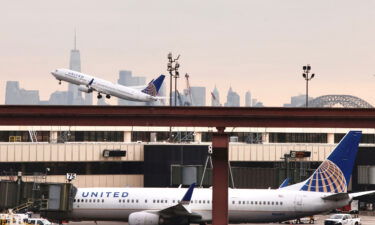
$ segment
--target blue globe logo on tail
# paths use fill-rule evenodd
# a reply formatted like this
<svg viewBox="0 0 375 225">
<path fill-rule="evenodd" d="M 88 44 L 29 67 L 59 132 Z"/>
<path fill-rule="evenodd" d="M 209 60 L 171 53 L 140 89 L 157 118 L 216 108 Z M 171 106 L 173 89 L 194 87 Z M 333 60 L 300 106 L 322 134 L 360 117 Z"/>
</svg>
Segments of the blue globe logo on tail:
<svg viewBox="0 0 375 225">
<path fill-rule="evenodd" d="M 312 176 L 304 185 L 301 190 L 317 192 L 329 192 L 336 193 L 347 192 L 347 185 L 344 174 L 343 175 L 342 171 L 332 162 L 328 160 L 322 163 Z"/>
<path fill-rule="evenodd" d="M 349 131 L 343 138 L 326 160 L 319 167 L 313 174 L 310 178 L 303 182 L 303 186 L 299 189 L 303 191 L 321 192 L 325 192 L 338 193 L 347 192 L 347 187 L 351 177 L 356 157 L 358 150 L 359 143 L 361 139 L 362 131 Z"/>
<path fill-rule="evenodd" d="M 160 75 L 156 80 L 152 80 L 145 89 L 142 90 L 143 93 L 153 96 L 155 96 L 157 95 L 162 84 L 164 80 L 165 76 L 166 75 Z"/>
</svg>

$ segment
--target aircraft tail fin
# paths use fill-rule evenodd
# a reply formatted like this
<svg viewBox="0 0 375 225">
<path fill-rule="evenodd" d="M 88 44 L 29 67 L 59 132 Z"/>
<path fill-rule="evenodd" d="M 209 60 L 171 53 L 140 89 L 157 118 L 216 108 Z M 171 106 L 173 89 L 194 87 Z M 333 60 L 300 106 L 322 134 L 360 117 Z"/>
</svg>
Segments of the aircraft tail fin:
<svg viewBox="0 0 375 225">
<path fill-rule="evenodd" d="M 295 190 L 316 192 L 339 193 L 347 192 L 347 188 L 351 177 L 362 133 L 361 131 L 349 131 L 342 139 L 325 161 L 320 165 L 310 178 L 302 182 L 295 184 L 282 188 L 286 190 Z"/>
<path fill-rule="evenodd" d="M 318 168 L 308 180 L 304 182 L 304 184 L 300 190 L 303 191 L 324 192 L 339 193 L 343 192 L 347 192 L 347 187 L 349 183 L 352 173 L 362 133 L 361 131 L 349 131 L 342 139 L 333 151 L 328 157 Z"/>
<path fill-rule="evenodd" d="M 165 76 L 166 75 L 160 75 L 159 77 L 154 80 L 151 81 L 146 88 L 143 89 L 142 92 L 148 94 L 152 96 L 156 96 L 157 95 L 164 80 Z"/>
</svg>

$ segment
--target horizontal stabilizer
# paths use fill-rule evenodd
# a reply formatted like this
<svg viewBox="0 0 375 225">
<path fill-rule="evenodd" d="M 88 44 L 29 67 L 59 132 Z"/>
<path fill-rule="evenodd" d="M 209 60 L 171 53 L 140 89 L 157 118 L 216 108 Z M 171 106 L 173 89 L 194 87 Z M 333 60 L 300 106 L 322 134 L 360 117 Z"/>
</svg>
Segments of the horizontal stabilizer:
<svg viewBox="0 0 375 225">
<path fill-rule="evenodd" d="M 349 196 L 353 198 L 362 196 L 367 195 L 374 194 L 375 192 L 375 190 L 371 191 L 358 192 L 349 194 Z"/>
<path fill-rule="evenodd" d="M 349 194 L 347 193 L 337 193 L 330 195 L 329 195 L 321 198 L 324 200 L 334 201 L 338 201 L 342 200 L 347 199 L 349 198 Z"/>
</svg>

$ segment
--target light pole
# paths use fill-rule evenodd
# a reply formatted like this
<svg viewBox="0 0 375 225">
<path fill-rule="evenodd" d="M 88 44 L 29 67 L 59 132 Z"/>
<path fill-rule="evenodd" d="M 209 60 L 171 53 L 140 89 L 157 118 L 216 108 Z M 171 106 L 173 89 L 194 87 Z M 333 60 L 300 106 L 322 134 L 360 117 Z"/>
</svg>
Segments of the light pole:
<svg viewBox="0 0 375 225">
<path fill-rule="evenodd" d="M 306 107 L 308 107 L 308 82 L 312 79 L 313 79 L 315 75 L 313 72 L 310 77 L 309 74 L 309 73 L 311 69 L 311 66 L 308 64 L 307 66 L 303 66 L 303 77 L 306 81 Z"/>
<path fill-rule="evenodd" d="M 177 61 L 179 59 L 180 55 L 178 55 L 178 57 L 174 59 L 171 52 L 169 52 L 167 56 L 168 60 L 167 67 L 167 71 L 169 72 L 170 76 L 170 95 L 169 102 L 171 107 L 172 105 L 172 95 L 173 87 L 172 78 L 176 76 L 177 73 L 178 75 L 178 69 L 180 65 L 179 64 Z M 175 72 L 175 73 L 174 75 L 173 72 L 174 70 Z M 175 63 L 175 65 L 172 64 Z M 177 83 L 177 78 L 176 81 Z"/>
</svg>

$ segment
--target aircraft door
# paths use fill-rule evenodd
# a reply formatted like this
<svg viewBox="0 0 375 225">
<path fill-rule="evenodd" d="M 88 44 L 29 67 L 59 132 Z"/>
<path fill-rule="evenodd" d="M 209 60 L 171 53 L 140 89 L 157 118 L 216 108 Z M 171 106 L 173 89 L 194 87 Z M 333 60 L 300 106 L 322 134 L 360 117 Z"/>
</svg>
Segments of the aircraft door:
<svg viewBox="0 0 375 225">
<path fill-rule="evenodd" d="M 295 210 L 298 211 L 302 211 L 303 201 L 303 196 L 301 195 L 296 195 L 294 203 Z"/>
</svg>

